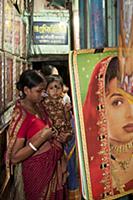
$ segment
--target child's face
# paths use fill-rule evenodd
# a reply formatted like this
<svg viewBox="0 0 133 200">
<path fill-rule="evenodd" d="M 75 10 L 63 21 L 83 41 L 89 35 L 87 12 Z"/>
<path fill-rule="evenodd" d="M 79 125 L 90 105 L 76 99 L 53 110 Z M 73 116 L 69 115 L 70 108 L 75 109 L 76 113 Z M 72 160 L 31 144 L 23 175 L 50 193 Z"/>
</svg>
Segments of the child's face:
<svg viewBox="0 0 133 200">
<path fill-rule="evenodd" d="M 57 81 L 53 81 L 53 82 L 49 84 L 47 88 L 47 92 L 49 96 L 55 99 L 61 96 L 62 92 L 63 92 L 63 88 L 59 82 Z"/>
</svg>

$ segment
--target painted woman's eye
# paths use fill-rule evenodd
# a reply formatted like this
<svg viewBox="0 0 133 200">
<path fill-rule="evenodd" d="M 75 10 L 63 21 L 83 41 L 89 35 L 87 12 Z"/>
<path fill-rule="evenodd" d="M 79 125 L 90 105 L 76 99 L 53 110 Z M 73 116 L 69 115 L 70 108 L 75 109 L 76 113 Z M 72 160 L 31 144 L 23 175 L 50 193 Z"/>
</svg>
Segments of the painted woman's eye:
<svg viewBox="0 0 133 200">
<path fill-rule="evenodd" d="M 112 103 L 113 106 L 118 106 L 122 104 L 123 104 L 123 100 L 119 100 L 121 99 L 117 100 L 114 100 Z"/>
</svg>

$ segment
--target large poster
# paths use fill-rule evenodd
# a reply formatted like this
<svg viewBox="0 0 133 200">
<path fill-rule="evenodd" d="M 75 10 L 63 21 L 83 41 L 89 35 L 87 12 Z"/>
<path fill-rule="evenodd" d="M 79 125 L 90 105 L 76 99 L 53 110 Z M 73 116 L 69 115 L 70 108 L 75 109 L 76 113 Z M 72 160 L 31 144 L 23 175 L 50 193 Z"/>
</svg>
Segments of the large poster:
<svg viewBox="0 0 133 200">
<path fill-rule="evenodd" d="M 20 40 L 21 54 L 20 52 L 21 56 L 21 57 L 26 58 L 27 54 L 27 40 L 26 27 L 26 23 L 22 21 L 21 22 L 21 27 L 20 25 L 21 30 L 20 37 L 21 38 Z"/>
<path fill-rule="evenodd" d="M 1 26 L 0 33 L 0 49 L 2 49 L 2 36 L 3 32 L 2 34 L 3 24 L 3 0 L 0 0 L 0 28 Z"/>
<path fill-rule="evenodd" d="M 7 108 L 13 103 L 13 75 L 14 77 L 13 72 L 13 56 L 12 56 L 9 54 L 5 53 L 5 67 L 4 65 L 5 69 L 5 104 Z"/>
<path fill-rule="evenodd" d="M 13 53 L 13 6 L 10 1 L 5 0 L 4 3 L 4 50 L 9 51 L 7 52 Z"/>
<path fill-rule="evenodd" d="M 0 179 L 0 191 L 2 189 L 3 183 L 5 179 L 6 175 L 6 170 L 5 161 L 4 157 L 5 158 L 4 152 L 5 154 L 6 150 L 7 138 L 6 140 L 7 135 L 6 130 L 1 133 L 0 134 L 0 153 L 1 151 L 0 156 L 0 170 L 1 174 Z"/>
<path fill-rule="evenodd" d="M 70 61 L 69 65 L 74 110 L 76 129 L 76 133 L 81 175 L 82 189 L 84 198 L 88 200 L 114 199 L 116 198 L 133 192 L 133 158 L 132 154 L 133 146 L 133 100 L 132 103 L 124 91 L 118 87 L 119 61 L 116 49 L 105 49 L 103 53 L 97 53 L 93 50 L 85 50 L 75 51 L 70 54 Z"/>
<path fill-rule="evenodd" d="M 5 76 L 3 75 L 5 74 L 4 69 L 4 59 L 3 54 L 4 53 L 0 52 L 0 115 L 1 113 L 4 109 L 4 92 L 5 94 L 4 87 L 4 80 Z"/>
<path fill-rule="evenodd" d="M 13 33 L 14 37 L 14 44 L 13 42 L 14 48 L 14 54 L 20 55 L 20 47 L 21 49 L 20 42 L 20 29 L 21 31 L 20 26 L 21 21 L 19 20 L 21 20 L 20 17 L 20 16 L 14 8 L 14 29 Z"/>
<path fill-rule="evenodd" d="M 16 57 L 15 64 L 15 68 L 16 72 L 15 73 L 16 76 L 15 81 L 17 83 L 19 79 L 20 75 L 22 72 L 21 67 L 22 69 L 21 64 L 21 60 L 17 58 Z M 16 88 L 16 98 L 18 98 L 19 94 L 19 92 Z"/>
</svg>

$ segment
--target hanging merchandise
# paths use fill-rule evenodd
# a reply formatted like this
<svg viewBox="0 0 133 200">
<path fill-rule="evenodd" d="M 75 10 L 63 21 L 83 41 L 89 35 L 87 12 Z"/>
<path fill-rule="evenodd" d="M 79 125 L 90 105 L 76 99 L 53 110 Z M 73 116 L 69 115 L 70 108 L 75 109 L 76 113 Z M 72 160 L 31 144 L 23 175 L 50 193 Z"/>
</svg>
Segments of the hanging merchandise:
<svg viewBox="0 0 133 200">
<path fill-rule="evenodd" d="M 20 35 L 20 53 L 21 57 L 26 58 L 27 56 L 27 34 L 26 29 L 27 31 L 26 24 L 23 20 L 22 20 L 20 24 L 20 30 L 21 28 Z"/>
<path fill-rule="evenodd" d="M 13 75 L 14 77 L 13 72 L 13 56 L 7 53 L 5 53 L 5 104 L 7 109 L 13 102 Z"/>
<path fill-rule="evenodd" d="M 4 50 L 9 52 L 12 53 L 13 53 L 13 18 L 14 20 L 13 13 L 13 7 L 11 3 L 7 0 L 5 0 L 4 5 Z"/>
<path fill-rule="evenodd" d="M 3 43 L 2 39 L 3 35 L 2 31 L 3 29 L 2 30 L 3 24 L 3 0 L 0 0 L 0 28 L 1 26 L 0 33 L 0 49 L 2 49 L 3 44 L 1 43 Z"/>
<path fill-rule="evenodd" d="M 104 25 L 103 8 L 103 0 L 90 0 L 90 11 L 89 9 L 90 13 L 90 41 L 91 45 L 90 43 L 91 48 L 101 48 L 105 46 L 105 42 Z"/>
<path fill-rule="evenodd" d="M 20 37 L 21 23 L 20 15 L 18 14 L 17 10 L 14 9 L 14 30 L 13 31 L 14 39 L 13 43 L 14 47 L 14 54 L 16 55 L 20 55 L 20 48 L 21 50 L 20 41 Z"/>
<path fill-rule="evenodd" d="M 86 7 L 85 2 L 80 0 L 79 3 L 79 13 L 80 27 L 80 48 L 82 49 L 87 48 L 87 44 L 86 33 L 87 29 L 88 25 L 87 27 L 88 24 L 86 18 L 85 20 L 86 12 L 84 11 L 87 11 Z"/>
<path fill-rule="evenodd" d="M 117 45 L 117 32 L 116 34 L 117 27 L 118 23 L 117 25 L 117 20 L 119 20 L 117 15 L 118 13 L 116 15 L 117 7 L 117 2 L 119 1 L 113 0 L 108 0 L 110 1 L 106 1 L 106 5 L 107 5 L 105 13 L 106 19 L 105 17 L 106 24 L 105 29 L 106 27 L 106 36 L 105 36 L 107 41 L 106 42 L 108 47 L 116 47 Z"/>
<path fill-rule="evenodd" d="M 4 73 L 5 75 L 4 70 L 4 59 L 3 52 L 0 52 L 0 106 L 1 104 L 0 109 L 0 115 L 4 110 L 4 92 L 5 94 L 4 87 Z"/>
</svg>

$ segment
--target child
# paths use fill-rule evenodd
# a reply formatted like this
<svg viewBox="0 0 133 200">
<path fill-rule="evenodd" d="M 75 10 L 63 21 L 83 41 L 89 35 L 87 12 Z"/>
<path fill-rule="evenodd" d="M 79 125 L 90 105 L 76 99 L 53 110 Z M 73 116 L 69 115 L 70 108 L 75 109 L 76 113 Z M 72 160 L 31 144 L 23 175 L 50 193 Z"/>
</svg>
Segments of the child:
<svg viewBox="0 0 133 200">
<path fill-rule="evenodd" d="M 63 94 L 62 92 L 63 100 L 64 104 L 69 103 L 67 104 L 71 104 L 71 102 L 70 98 L 68 94 L 69 89 L 64 83 L 63 88 Z"/>
<path fill-rule="evenodd" d="M 68 103 L 64 103 L 62 94 L 63 92 L 63 81 L 60 75 L 51 75 L 46 77 L 47 83 L 46 90 L 46 94 L 44 97 L 43 102 L 42 102 L 44 107 L 50 118 L 55 129 L 57 134 L 60 134 L 60 132 L 69 133 L 70 135 L 70 139 L 73 134 L 71 123 L 70 118 L 71 120 L 70 114 L 71 104 L 67 102 Z"/>
<path fill-rule="evenodd" d="M 60 75 L 51 75 L 46 77 L 47 84 L 46 89 L 46 93 L 44 97 L 43 103 L 44 107 L 52 121 L 52 129 L 54 126 L 58 136 L 61 132 L 65 133 L 69 136 L 68 140 L 67 145 L 64 145 L 64 153 L 68 162 L 68 173 L 69 173 L 67 181 L 68 193 L 69 200 L 70 199 L 80 199 L 79 184 L 76 161 L 76 150 L 74 128 L 74 120 L 70 111 L 72 107 L 71 104 L 70 97 L 67 95 L 68 89 L 63 83 L 63 81 Z M 58 141 L 55 136 L 55 142 Z"/>
</svg>

